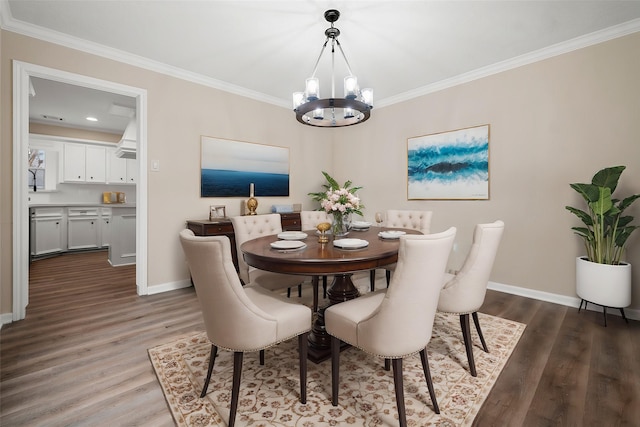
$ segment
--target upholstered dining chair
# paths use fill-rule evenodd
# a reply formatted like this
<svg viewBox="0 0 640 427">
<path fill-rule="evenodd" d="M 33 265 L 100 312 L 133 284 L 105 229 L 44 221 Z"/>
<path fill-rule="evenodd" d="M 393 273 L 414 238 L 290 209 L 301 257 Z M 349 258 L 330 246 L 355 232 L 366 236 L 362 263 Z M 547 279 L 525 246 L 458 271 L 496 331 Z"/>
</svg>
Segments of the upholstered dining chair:
<svg viewBox="0 0 640 427">
<path fill-rule="evenodd" d="M 326 330 L 331 337 L 332 379 L 332 405 L 338 406 L 339 374 L 339 359 L 341 342 L 347 343 L 373 355 L 391 359 L 400 427 L 406 426 L 406 417 L 402 373 L 402 361 L 404 357 L 420 353 L 424 373 L 435 412 L 440 413 L 430 374 L 426 349 L 431 337 L 438 299 L 446 267 L 457 229 L 453 227 L 444 232 L 426 235 L 408 235 L 400 237 L 397 267 L 390 286 L 386 289 L 366 294 L 358 298 L 330 306 L 325 311 L 324 317 Z"/>
<path fill-rule="evenodd" d="M 298 294 L 301 295 L 301 286 L 305 278 L 304 276 L 292 275 L 271 272 L 260 270 L 250 266 L 245 262 L 241 249 L 241 245 L 245 242 L 249 240 L 268 235 L 276 234 L 282 232 L 281 218 L 280 214 L 268 214 L 264 215 L 248 215 L 231 217 L 235 235 L 236 243 L 238 265 L 239 269 L 238 273 L 242 281 L 246 284 L 257 284 L 269 290 L 277 290 L 286 288 L 289 296 L 291 287 L 298 287 Z M 317 289 L 313 290 L 317 295 Z"/>
<path fill-rule="evenodd" d="M 316 230 L 317 225 L 324 222 L 331 223 L 331 217 L 324 210 L 320 211 L 300 211 L 301 225 L 302 231 L 312 230 Z M 327 276 L 322 276 L 323 284 L 323 298 L 327 298 Z M 313 276 L 312 280 L 316 281 L 316 285 L 317 287 L 318 276 Z"/>
<path fill-rule="evenodd" d="M 228 425 L 233 427 L 237 410 L 244 352 L 260 351 L 260 364 L 264 364 L 264 349 L 298 336 L 300 373 L 300 402 L 306 404 L 307 360 L 307 342 L 312 320 L 311 310 L 306 306 L 292 302 L 274 293 L 255 285 L 242 286 L 233 263 L 229 238 L 225 236 L 195 236 L 191 230 L 185 229 L 180 234 L 180 238 L 201 307 L 207 336 L 212 343 L 207 375 L 200 397 L 205 397 L 219 347 L 234 352 L 233 377 L 229 421 Z"/>
<path fill-rule="evenodd" d="M 472 245 L 462 266 L 457 274 L 445 274 L 444 285 L 439 297 L 438 308 L 439 312 L 458 314 L 460 318 L 460 322 L 471 376 L 477 376 L 472 346 L 469 316 L 471 314 L 484 351 L 489 352 L 481 330 L 477 312 L 484 302 L 489 278 L 504 229 L 504 223 L 499 220 L 492 223 L 475 225 Z"/>
<path fill-rule="evenodd" d="M 386 210 L 386 217 L 385 226 L 392 228 L 401 228 L 417 230 L 421 231 L 424 234 L 429 234 L 432 216 L 432 211 L 410 210 Z M 385 271 L 387 286 L 390 284 L 391 273 L 395 270 L 395 264 L 392 264 L 385 266 Z M 372 270 L 370 274 L 370 286 L 372 293 L 375 289 L 375 270 Z"/>
</svg>

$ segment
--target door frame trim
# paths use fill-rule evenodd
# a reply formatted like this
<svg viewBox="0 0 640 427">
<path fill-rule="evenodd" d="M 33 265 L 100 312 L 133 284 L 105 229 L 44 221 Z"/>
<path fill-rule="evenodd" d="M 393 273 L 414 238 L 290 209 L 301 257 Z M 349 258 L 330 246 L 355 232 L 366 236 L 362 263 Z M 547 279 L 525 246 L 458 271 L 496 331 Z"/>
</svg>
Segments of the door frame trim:
<svg viewBox="0 0 640 427">
<path fill-rule="evenodd" d="M 136 98 L 137 146 L 136 158 L 138 165 L 138 171 L 136 193 L 136 285 L 138 295 L 148 295 L 147 270 L 148 237 L 147 228 L 148 221 L 147 142 L 147 90 L 139 88 L 15 60 L 13 64 L 13 244 L 13 273 L 13 292 L 12 321 L 25 319 L 29 292 L 29 215 L 27 179 L 27 164 L 29 132 L 29 104 L 30 80 L 32 76 L 119 94 Z"/>
</svg>

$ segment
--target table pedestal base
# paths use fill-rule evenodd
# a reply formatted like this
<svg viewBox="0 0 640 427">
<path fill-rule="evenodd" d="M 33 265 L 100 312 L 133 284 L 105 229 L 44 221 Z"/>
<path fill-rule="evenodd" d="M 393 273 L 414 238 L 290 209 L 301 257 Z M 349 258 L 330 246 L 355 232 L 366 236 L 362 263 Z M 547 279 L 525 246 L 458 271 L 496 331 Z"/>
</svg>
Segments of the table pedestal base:
<svg viewBox="0 0 640 427">
<path fill-rule="evenodd" d="M 327 307 L 323 307 L 318 310 L 312 329 L 308 339 L 309 344 L 308 353 L 308 359 L 315 363 L 319 363 L 331 357 L 330 337 L 325 328 L 324 317 L 324 312 Z M 334 276 L 334 279 L 330 287 L 327 291 L 327 295 L 329 300 L 329 306 L 356 298 L 361 295 L 353 283 L 351 279 L 352 274 L 339 274 Z M 349 345 L 344 345 L 345 349 Z"/>
</svg>

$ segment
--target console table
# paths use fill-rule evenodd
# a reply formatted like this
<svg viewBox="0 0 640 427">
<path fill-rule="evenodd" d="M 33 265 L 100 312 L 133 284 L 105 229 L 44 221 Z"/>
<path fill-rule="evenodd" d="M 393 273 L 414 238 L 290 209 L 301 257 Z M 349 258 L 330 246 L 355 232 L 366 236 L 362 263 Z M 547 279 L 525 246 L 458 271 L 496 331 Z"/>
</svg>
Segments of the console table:
<svg viewBox="0 0 640 427">
<path fill-rule="evenodd" d="M 215 236 L 224 235 L 230 238 L 233 261 L 237 271 L 238 269 L 237 252 L 235 239 L 235 235 L 232 223 L 229 218 L 222 218 L 213 220 L 186 220 L 187 228 L 191 230 L 196 236 Z M 292 213 L 281 213 L 281 222 L 283 231 L 301 231 L 301 220 L 299 211 Z"/>
</svg>

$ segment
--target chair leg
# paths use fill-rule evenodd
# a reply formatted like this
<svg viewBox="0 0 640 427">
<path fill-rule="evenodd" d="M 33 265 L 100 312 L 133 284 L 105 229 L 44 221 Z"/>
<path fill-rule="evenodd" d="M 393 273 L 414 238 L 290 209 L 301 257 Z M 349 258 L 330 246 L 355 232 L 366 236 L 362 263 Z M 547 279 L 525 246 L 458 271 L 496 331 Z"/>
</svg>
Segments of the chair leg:
<svg viewBox="0 0 640 427">
<path fill-rule="evenodd" d="M 386 276 L 387 288 L 389 287 L 391 276 L 391 272 L 390 270 L 386 270 L 385 274 Z"/>
<path fill-rule="evenodd" d="M 389 371 L 391 368 L 391 359 L 385 358 L 384 363 L 384 369 L 385 371 Z"/>
<path fill-rule="evenodd" d="M 487 353 L 489 353 L 489 351 L 482 333 L 478 317 L 478 313 L 476 312 L 475 311 L 472 315 L 476 329 L 482 344 L 483 348 L 483 350 Z"/>
<path fill-rule="evenodd" d="M 404 397 L 403 382 L 403 377 L 402 358 L 397 358 L 392 360 L 393 370 L 394 383 L 396 398 L 399 419 L 399 423 L 400 427 L 406 427 L 407 425 Z"/>
<path fill-rule="evenodd" d="M 376 273 L 375 269 L 371 269 L 373 270 L 370 270 L 370 291 L 373 292 L 375 291 L 375 277 Z"/>
<path fill-rule="evenodd" d="M 470 325 L 469 318 L 469 314 L 460 315 L 460 321 L 464 342 L 469 365 L 471 375 L 475 377 L 477 376 L 473 354 L 473 350 L 471 340 Z"/>
<path fill-rule="evenodd" d="M 243 352 L 234 352 L 234 363 L 233 374 L 232 393 L 230 407 L 229 423 L 228 424 L 229 427 L 233 427 L 235 423 L 235 419 L 237 410 L 239 395 L 239 390 L 242 370 L 243 356 Z"/>
<path fill-rule="evenodd" d="M 323 298 L 327 298 L 327 276 L 323 276 Z"/>
<path fill-rule="evenodd" d="M 298 297 L 301 298 L 302 296 L 302 286 L 300 283 L 298 286 Z"/>
<path fill-rule="evenodd" d="M 337 407 L 338 403 L 339 377 L 339 365 L 340 349 L 341 343 L 339 339 L 335 337 L 331 336 L 331 349 L 332 371 L 332 405 Z"/>
<path fill-rule="evenodd" d="M 291 288 L 287 288 L 287 298 L 290 298 L 291 294 Z"/>
<path fill-rule="evenodd" d="M 603 307 L 604 324 L 605 327 L 607 327 L 607 312 L 606 308 L 608 307 L 604 306 Z"/>
<path fill-rule="evenodd" d="M 262 367 L 265 363 L 265 351 L 264 349 L 259 351 L 259 363 Z"/>
<path fill-rule="evenodd" d="M 429 393 L 434 407 L 434 411 L 436 414 L 440 414 L 440 412 L 435 393 L 431 377 L 426 348 L 420 352 L 421 362 L 422 362 L 423 370 L 427 383 Z"/>
<path fill-rule="evenodd" d="M 308 346 L 308 337 L 309 333 L 307 332 L 298 336 L 299 353 L 300 377 L 300 401 L 302 404 L 306 404 L 307 394 L 307 368 Z"/>
<path fill-rule="evenodd" d="M 210 357 L 207 374 L 203 389 L 201 393 L 200 398 L 201 398 L 205 397 L 211 377 L 215 361 L 215 359 L 217 356 L 217 346 L 213 345 L 211 347 Z"/>
</svg>

